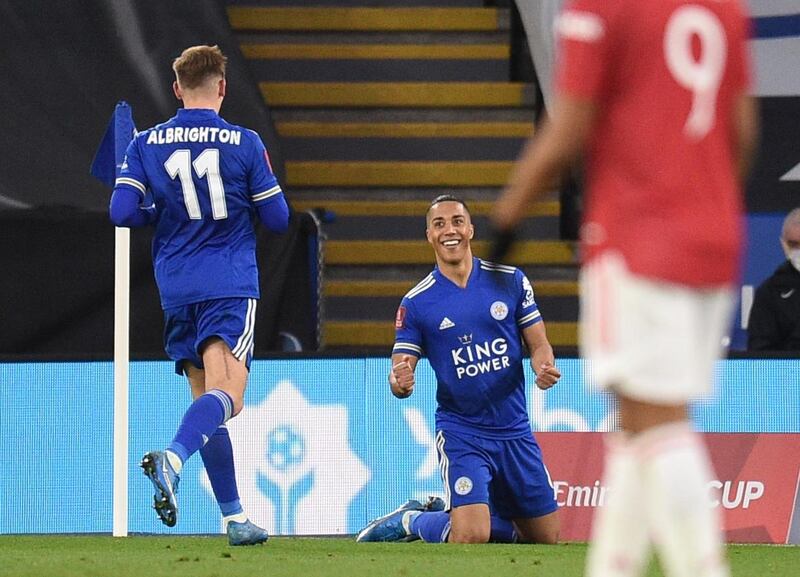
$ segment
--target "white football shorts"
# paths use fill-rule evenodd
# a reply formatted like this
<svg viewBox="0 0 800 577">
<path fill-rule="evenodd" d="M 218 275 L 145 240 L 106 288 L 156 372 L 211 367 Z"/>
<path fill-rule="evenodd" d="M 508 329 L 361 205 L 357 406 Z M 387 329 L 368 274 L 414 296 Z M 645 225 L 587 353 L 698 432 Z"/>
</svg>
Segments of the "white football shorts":
<svg viewBox="0 0 800 577">
<path fill-rule="evenodd" d="M 683 404 L 695 397 L 712 393 L 715 363 L 724 351 L 722 340 L 730 328 L 735 303 L 733 287 L 729 286 L 700 289 L 670 282 L 652 280 L 633 274 L 628 270 L 622 255 L 615 251 L 607 251 L 583 267 L 580 279 L 581 303 L 580 343 L 582 355 L 587 361 L 587 376 L 591 385 L 604 389 L 611 389 L 637 401 L 669 405 Z"/>
</svg>

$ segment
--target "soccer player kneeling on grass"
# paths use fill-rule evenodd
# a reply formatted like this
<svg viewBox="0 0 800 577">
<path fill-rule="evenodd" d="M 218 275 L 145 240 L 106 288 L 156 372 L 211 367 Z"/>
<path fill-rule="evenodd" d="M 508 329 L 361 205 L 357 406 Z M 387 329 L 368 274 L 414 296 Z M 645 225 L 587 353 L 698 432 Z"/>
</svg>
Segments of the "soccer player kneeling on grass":
<svg viewBox="0 0 800 577">
<path fill-rule="evenodd" d="M 414 393 L 414 370 L 424 352 L 437 376 L 436 442 L 444 485 L 445 499 L 433 498 L 424 504 L 412 500 L 370 524 L 358 534 L 357 541 L 394 541 L 420 539 L 429 542 L 482 543 L 491 541 L 510 542 L 557 543 L 559 528 L 558 506 L 538 445 L 532 434 L 526 403 L 523 361 L 528 354 L 540 389 L 550 389 L 560 377 L 530 282 L 521 270 L 472 257 L 471 242 L 474 231 L 467 205 L 459 199 L 445 194 L 433 200 L 427 214 L 427 238 L 434 250 L 437 268 L 404 296 L 396 316 L 396 335 L 389 378 L 392 394 L 403 399 Z"/>
</svg>

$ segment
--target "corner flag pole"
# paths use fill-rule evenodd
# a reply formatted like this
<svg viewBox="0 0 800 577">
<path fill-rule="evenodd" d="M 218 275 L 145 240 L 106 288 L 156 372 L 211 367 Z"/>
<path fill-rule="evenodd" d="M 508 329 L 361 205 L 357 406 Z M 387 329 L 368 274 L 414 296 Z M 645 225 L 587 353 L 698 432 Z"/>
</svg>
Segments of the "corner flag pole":
<svg viewBox="0 0 800 577">
<path fill-rule="evenodd" d="M 128 475 L 129 435 L 129 321 L 130 299 L 130 228 L 115 227 L 114 359 L 113 363 L 114 383 L 113 454 L 113 520 L 112 535 L 116 537 L 128 536 Z M 130 107 L 122 100 L 116 106 L 114 113 L 92 164 L 91 173 L 112 188 L 122 165 L 127 147 L 136 132 Z"/>
<path fill-rule="evenodd" d="M 115 275 L 114 318 L 114 390 L 113 497 L 113 537 L 127 537 L 128 529 L 128 459 L 129 449 L 128 445 L 129 427 L 129 325 L 130 291 L 130 228 L 115 227 Z"/>
</svg>

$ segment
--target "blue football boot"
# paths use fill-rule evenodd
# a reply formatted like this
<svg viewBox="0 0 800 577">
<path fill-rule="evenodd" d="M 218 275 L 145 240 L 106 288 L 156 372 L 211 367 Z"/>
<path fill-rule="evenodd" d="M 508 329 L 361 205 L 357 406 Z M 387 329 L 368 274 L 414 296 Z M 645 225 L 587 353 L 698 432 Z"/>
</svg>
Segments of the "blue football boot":
<svg viewBox="0 0 800 577">
<path fill-rule="evenodd" d="M 230 521 L 227 526 L 227 533 L 229 545 L 234 546 L 241 546 L 261 544 L 267 541 L 269 537 L 267 531 L 257 526 L 247 519 L 243 522 Z"/>
<path fill-rule="evenodd" d="M 430 497 L 425 504 L 415 500 L 409 500 L 393 511 L 386 515 L 372 521 L 363 529 L 359 532 L 356 538 L 356 542 L 386 542 L 411 541 L 418 540 L 419 537 L 411 533 L 410 526 L 411 519 L 421 512 L 432 511 L 442 511 L 445 507 L 444 501 L 437 497 Z"/>
<path fill-rule="evenodd" d="M 175 473 L 164 452 L 154 451 L 145 454 L 140 464 L 145 474 L 151 481 L 155 489 L 153 506 L 159 518 L 166 526 L 171 527 L 175 526 L 177 521 L 177 495 L 179 480 L 179 476 Z"/>
</svg>

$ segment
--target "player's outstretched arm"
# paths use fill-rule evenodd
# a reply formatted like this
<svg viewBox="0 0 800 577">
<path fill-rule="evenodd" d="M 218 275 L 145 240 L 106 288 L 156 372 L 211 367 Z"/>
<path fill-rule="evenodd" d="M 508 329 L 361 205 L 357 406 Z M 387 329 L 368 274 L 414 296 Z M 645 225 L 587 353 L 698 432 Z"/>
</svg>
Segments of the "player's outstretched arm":
<svg viewBox="0 0 800 577">
<path fill-rule="evenodd" d="M 742 93 L 738 98 L 733 110 L 733 123 L 735 134 L 736 158 L 738 171 L 741 182 L 745 182 L 750 171 L 758 144 L 759 136 L 759 114 L 757 102 L 753 97 Z"/>
<path fill-rule="evenodd" d="M 554 352 L 547 338 L 544 322 L 539 322 L 535 324 L 527 327 L 522 332 L 523 338 L 530 352 L 531 364 L 533 370 L 536 375 L 536 384 L 540 389 L 544 390 L 548 389 L 557 383 L 561 376 L 559 369 L 555 365 Z"/>
<path fill-rule="evenodd" d="M 595 119 L 596 107 L 591 101 L 561 96 L 555 103 L 552 116 L 526 145 L 514 166 L 509 182 L 500 197 L 494 205 L 491 216 L 491 223 L 494 234 L 492 256 L 500 260 L 505 256 L 493 246 L 502 244 L 507 252 L 510 247 L 510 235 L 526 213 L 528 204 L 546 192 L 549 186 L 579 157 L 585 146 Z"/>
<path fill-rule="evenodd" d="M 405 354 L 392 354 L 392 366 L 388 378 L 392 394 L 398 398 L 408 398 L 413 392 L 415 382 L 414 373 L 418 358 L 414 356 Z"/>
</svg>

